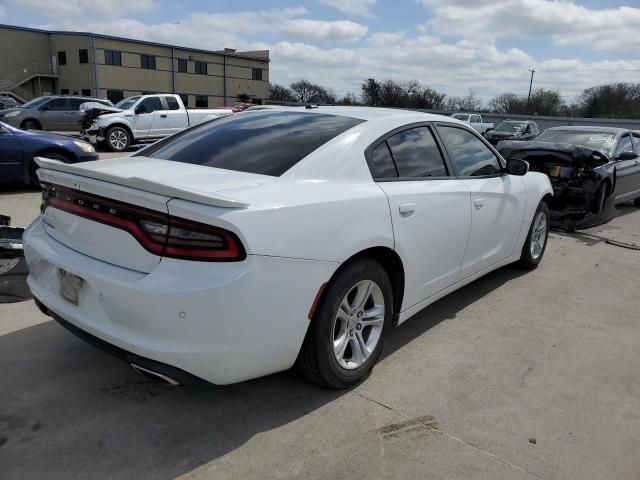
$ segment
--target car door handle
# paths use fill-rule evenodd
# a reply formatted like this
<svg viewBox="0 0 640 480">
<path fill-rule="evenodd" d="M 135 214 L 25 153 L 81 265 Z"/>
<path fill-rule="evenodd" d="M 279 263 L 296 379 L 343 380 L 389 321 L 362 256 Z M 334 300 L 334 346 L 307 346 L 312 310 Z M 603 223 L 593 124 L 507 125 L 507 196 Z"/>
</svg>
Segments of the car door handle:
<svg viewBox="0 0 640 480">
<path fill-rule="evenodd" d="M 160 117 L 163 118 L 167 118 L 167 114 L 161 114 Z"/>
<path fill-rule="evenodd" d="M 479 199 L 474 199 L 473 203 L 475 208 L 478 209 L 480 209 L 484 207 L 484 199 L 482 198 L 477 198 Z"/>
<path fill-rule="evenodd" d="M 416 208 L 416 204 L 414 203 L 406 203 L 408 204 L 403 204 L 399 206 L 399 213 L 404 216 L 410 216 L 414 213 Z"/>
</svg>

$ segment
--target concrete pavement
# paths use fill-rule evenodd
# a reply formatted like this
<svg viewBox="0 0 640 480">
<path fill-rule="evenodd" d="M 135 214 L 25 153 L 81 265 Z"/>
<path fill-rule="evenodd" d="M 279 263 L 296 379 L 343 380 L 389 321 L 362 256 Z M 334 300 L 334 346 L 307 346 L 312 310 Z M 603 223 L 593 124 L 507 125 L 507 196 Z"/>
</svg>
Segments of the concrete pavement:
<svg viewBox="0 0 640 480">
<path fill-rule="evenodd" d="M 572 235 L 553 233 L 540 269 L 527 273 L 509 268 L 501 269 L 434 304 L 392 332 L 381 361 L 366 382 L 347 392 L 332 392 L 315 387 L 290 372 L 227 387 L 172 388 L 148 381 L 125 365 L 81 341 L 37 311 L 32 302 L 0 306 L 0 479 L 137 478 L 169 479 L 282 478 L 329 479 L 352 476 L 364 479 L 414 478 L 455 479 L 640 479 L 640 301 L 638 294 L 640 251 L 609 245 L 607 239 L 640 244 L 640 210 L 624 205 L 611 224 Z M 38 193 L 17 189 L 0 195 L 0 213 L 13 215 L 15 225 L 25 225 L 37 215 Z"/>
</svg>

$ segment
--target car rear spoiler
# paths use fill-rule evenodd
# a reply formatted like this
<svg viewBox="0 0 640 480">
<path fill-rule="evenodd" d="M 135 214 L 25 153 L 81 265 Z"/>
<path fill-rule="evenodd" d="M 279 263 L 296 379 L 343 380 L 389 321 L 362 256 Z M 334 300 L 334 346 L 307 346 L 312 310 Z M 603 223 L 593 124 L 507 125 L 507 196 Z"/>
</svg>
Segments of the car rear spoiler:
<svg viewBox="0 0 640 480">
<path fill-rule="evenodd" d="M 40 180 L 44 182 L 55 180 L 49 178 L 47 170 L 51 170 L 103 181 L 161 195 L 221 208 L 247 208 L 249 204 L 220 195 L 204 193 L 199 191 L 152 181 L 138 177 L 123 177 L 103 172 L 86 169 L 80 166 L 35 156 L 35 161 L 44 171 L 38 169 L 37 174 Z"/>
</svg>

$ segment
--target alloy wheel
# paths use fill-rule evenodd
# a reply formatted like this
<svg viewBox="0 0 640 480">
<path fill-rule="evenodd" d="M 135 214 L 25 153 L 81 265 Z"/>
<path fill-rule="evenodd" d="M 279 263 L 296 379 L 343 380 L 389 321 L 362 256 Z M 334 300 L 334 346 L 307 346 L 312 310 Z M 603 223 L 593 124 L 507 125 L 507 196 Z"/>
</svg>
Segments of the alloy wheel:
<svg viewBox="0 0 640 480">
<path fill-rule="evenodd" d="M 350 370 L 357 368 L 364 364 L 375 350 L 380 339 L 385 317 L 385 303 L 383 294 L 378 284 L 370 280 L 363 280 L 354 285 L 344 297 L 334 319 L 332 331 L 333 335 L 332 343 L 334 356 L 341 367 Z"/>
<path fill-rule="evenodd" d="M 540 257 L 543 251 L 545 244 L 548 231 L 548 223 L 546 214 L 541 211 L 536 217 L 530 243 L 530 250 L 531 256 L 535 261 Z"/>
<path fill-rule="evenodd" d="M 127 134 L 123 131 L 118 129 L 112 131 L 109 136 L 109 141 L 112 147 L 117 150 L 122 150 L 127 147 L 128 141 Z"/>
</svg>

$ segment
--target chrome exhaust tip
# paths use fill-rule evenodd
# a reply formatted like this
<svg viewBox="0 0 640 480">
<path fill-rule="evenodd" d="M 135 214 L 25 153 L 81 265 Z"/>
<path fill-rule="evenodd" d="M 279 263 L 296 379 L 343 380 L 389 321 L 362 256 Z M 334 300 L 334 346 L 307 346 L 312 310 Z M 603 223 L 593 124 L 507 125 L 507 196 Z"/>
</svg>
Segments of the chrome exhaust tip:
<svg viewBox="0 0 640 480">
<path fill-rule="evenodd" d="M 138 372 L 146 376 L 173 386 L 180 386 L 181 384 L 177 381 L 172 378 L 160 373 L 151 370 L 141 366 L 134 363 L 130 363 L 131 367 Z"/>
</svg>

